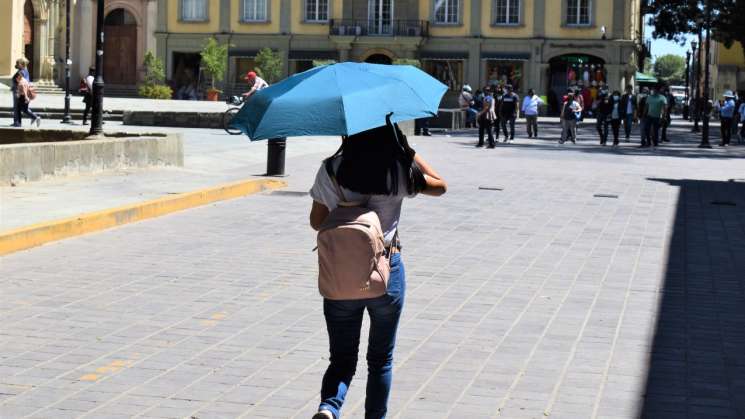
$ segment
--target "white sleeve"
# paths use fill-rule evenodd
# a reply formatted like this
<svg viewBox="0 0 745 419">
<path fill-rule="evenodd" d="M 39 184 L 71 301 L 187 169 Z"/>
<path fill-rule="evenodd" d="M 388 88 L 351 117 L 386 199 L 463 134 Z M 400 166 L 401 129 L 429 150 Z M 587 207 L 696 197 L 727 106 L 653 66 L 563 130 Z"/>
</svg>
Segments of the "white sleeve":
<svg viewBox="0 0 745 419">
<path fill-rule="evenodd" d="M 339 199 L 338 194 L 334 185 L 326 170 L 325 163 L 323 163 L 318 171 L 313 185 L 309 192 L 310 195 L 313 200 L 326 206 L 330 210 L 332 210 L 338 206 Z"/>
</svg>

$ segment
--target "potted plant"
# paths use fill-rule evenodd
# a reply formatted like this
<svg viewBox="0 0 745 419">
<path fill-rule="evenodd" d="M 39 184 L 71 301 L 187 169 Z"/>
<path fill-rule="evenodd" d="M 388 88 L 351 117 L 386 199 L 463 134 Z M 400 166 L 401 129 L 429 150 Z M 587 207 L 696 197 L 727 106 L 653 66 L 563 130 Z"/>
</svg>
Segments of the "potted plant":
<svg viewBox="0 0 745 419">
<path fill-rule="evenodd" d="M 200 55 L 203 67 L 210 76 L 211 82 L 211 87 L 207 91 L 207 99 L 211 101 L 217 101 L 221 92 L 216 86 L 216 82 L 220 82 L 224 79 L 224 75 L 227 67 L 228 50 L 229 44 L 219 44 L 215 37 L 211 37 L 206 40 Z"/>
</svg>

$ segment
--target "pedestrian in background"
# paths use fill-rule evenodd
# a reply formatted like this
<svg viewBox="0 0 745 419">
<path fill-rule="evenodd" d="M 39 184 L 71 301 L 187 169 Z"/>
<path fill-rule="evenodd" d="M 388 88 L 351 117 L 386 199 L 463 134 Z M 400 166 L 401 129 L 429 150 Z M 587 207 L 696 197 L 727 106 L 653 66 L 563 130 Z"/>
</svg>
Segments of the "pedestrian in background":
<svg viewBox="0 0 745 419">
<path fill-rule="evenodd" d="M 382 230 L 384 251 L 390 270 L 385 294 L 378 297 L 361 299 L 323 299 L 323 310 L 329 341 L 329 364 L 322 379 L 319 409 L 312 419 L 338 419 L 357 366 L 361 327 L 365 310 L 370 317 L 367 351 L 367 378 L 365 406 L 365 418 L 383 419 L 386 415 L 393 374 L 393 358 L 399 321 L 405 299 L 406 280 L 398 231 L 401 210 L 404 199 L 421 194 L 439 197 L 447 191 L 446 182 L 421 156 L 412 149 L 398 127 L 383 126 L 343 138 L 341 148 L 321 164 L 310 192 L 313 201 L 310 216 L 310 226 L 320 232 L 330 214 L 345 203 L 353 202 L 364 203 L 364 207 L 376 213 Z"/>
<path fill-rule="evenodd" d="M 515 130 L 515 124 L 519 103 L 519 96 L 515 93 L 513 91 L 512 85 L 509 84 L 505 86 L 505 93 L 502 95 L 499 110 L 499 115 L 504 138 L 503 142 L 506 142 L 514 140 Z M 509 123 L 509 137 L 507 127 Z"/>
<path fill-rule="evenodd" d="M 18 84 L 14 76 L 11 81 L 11 92 L 13 108 L 13 120 L 12 127 L 21 127 L 21 119 L 17 117 L 19 116 L 18 107 L 17 94 Z M 14 67 L 18 73 L 19 71 L 26 81 L 30 81 L 30 75 L 27 69 L 28 61 L 24 58 L 19 58 L 16 62 Z"/>
<path fill-rule="evenodd" d="M 16 94 L 17 104 L 15 115 L 17 120 L 20 122 L 23 114 L 27 115 L 32 118 L 31 126 L 32 125 L 40 126 L 41 118 L 29 109 L 29 103 L 34 99 L 35 95 L 29 82 L 25 78 L 22 73 L 19 71 L 14 74 L 14 79 L 17 84 Z"/>
<path fill-rule="evenodd" d="M 500 110 L 501 108 L 502 98 L 504 94 L 504 86 L 500 84 L 493 88 L 493 97 L 494 101 L 493 105 L 495 114 L 495 118 L 492 123 L 494 134 L 495 140 L 498 144 L 499 140 L 501 123 L 501 114 Z"/>
<path fill-rule="evenodd" d="M 466 116 L 465 125 L 466 128 L 475 127 L 476 123 L 476 116 L 478 112 L 474 107 L 474 101 L 472 93 L 472 89 L 467 83 L 463 88 L 458 100 L 460 108 L 464 111 Z"/>
<path fill-rule="evenodd" d="M 633 88 L 631 85 L 627 85 L 625 89 L 625 93 L 621 98 L 619 106 L 619 109 L 624 126 L 625 139 L 626 143 L 630 141 L 630 136 L 633 125 L 637 119 L 637 97 L 633 93 Z"/>
<path fill-rule="evenodd" d="M 613 135 L 613 146 L 619 146 L 620 127 L 622 119 L 621 106 L 621 93 L 617 90 L 612 93 L 611 99 L 611 104 L 610 123 Z"/>
<path fill-rule="evenodd" d="M 647 147 L 649 144 L 649 140 L 647 137 L 648 131 L 647 133 L 646 103 L 649 92 L 649 90 L 645 85 L 642 89 L 638 97 L 637 113 L 639 121 L 640 137 L 640 148 Z"/>
<path fill-rule="evenodd" d="M 661 122 L 661 142 L 669 142 L 667 135 L 667 129 L 671 122 L 671 117 L 674 110 L 675 103 L 675 99 L 671 92 L 669 87 L 667 85 L 664 89 L 664 95 L 667 101 L 667 104 L 665 108 Z"/>
<path fill-rule="evenodd" d="M 492 130 L 492 125 L 496 119 L 495 100 L 491 92 L 491 87 L 487 86 L 484 89 L 484 95 L 482 108 L 478 115 L 479 131 L 479 139 L 476 147 L 484 147 L 484 136 L 487 135 L 489 149 L 495 147 L 495 139 Z"/>
<path fill-rule="evenodd" d="M 667 99 L 656 87 L 651 90 L 650 95 L 646 98 L 645 109 L 645 122 L 647 146 L 659 147 L 661 122 L 667 106 Z"/>
<path fill-rule="evenodd" d="M 719 146 L 729 146 L 731 140 L 733 119 L 735 111 L 735 105 L 734 94 L 730 91 L 725 91 L 723 103 L 719 111 L 720 121 L 721 140 Z"/>
<path fill-rule="evenodd" d="M 93 87 L 95 72 L 95 68 L 90 66 L 88 75 L 83 79 L 81 85 L 81 93 L 83 93 L 83 101 L 85 104 L 85 109 L 84 109 L 82 125 L 87 125 L 87 120 L 89 113 L 92 109 L 93 99 Z"/>
<path fill-rule="evenodd" d="M 561 138 L 558 144 L 562 144 L 566 141 L 572 141 L 572 143 L 576 144 L 576 126 L 582 112 L 583 111 L 581 105 L 575 99 L 574 91 L 570 90 L 567 94 L 566 99 L 562 106 L 561 116 L 562 124 L 562 131 Z"/>
<path fill-rule="evenodd" d="M 610 114 L 612 110 L 612 104 L 606 91 L 600 91 L 597 98 L 593 103 L 594 112 L 596 119 L 596 129 L 598 133 L 600 141 L 600 145 L 606 146 L 607 142 L 610 118 Z"/>
<path fill-rule="evenodd" d="M 540 97 L 536 95 L 532 88 L 528 90 L 528 94 L 524 97 L 521 110 L 526 119 L 528 138 L 538 138 L 538 127 L 537 123 L 540 105 L 544 104 L 544 102 Z"/>
<path fill-rule="evenodd" d="M 742 125 L 739 135 L 740 139 L 739 143 L 745 142 L 745 101 L 742 101 L 742 102 L 739 107 L 738 110 L 739 117 Z"/>
</svg>

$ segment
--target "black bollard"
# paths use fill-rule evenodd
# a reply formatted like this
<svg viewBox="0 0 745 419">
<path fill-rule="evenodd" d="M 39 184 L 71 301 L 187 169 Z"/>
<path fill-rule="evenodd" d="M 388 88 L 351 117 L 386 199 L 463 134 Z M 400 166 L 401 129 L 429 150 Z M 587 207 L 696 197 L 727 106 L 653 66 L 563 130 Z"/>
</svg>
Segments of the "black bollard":
<svg viewBox="0 0 745 419">
<path fill-rule="evenodd" d="M 268 148 L 267 159 L 267 176 L 285 176 L 285 163 L 286 141 L 286 137 L 281 138 L 269 139 L 267 144 Z"/>
</svg>

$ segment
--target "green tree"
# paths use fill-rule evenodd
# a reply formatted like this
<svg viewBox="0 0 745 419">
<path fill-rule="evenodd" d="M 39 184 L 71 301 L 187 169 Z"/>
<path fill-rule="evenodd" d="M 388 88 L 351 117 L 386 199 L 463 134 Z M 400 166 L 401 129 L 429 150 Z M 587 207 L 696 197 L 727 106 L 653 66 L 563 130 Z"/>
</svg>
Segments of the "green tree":
<svg viewBox="0 0 745 419">
<path fill-rule="evenodd" d="M 165 85 L 165 70 L 163 62 L 159 59 L 149 50 L 145 55 L 143 64 L 145 71 L 143 83 L 139 86 L 138 91 L 140 96 L 153 99 L 170 99 L 172 96 L 172 90 L 169 86 Z"/>
<path fill-rule="evenodd" d="M 660 80 L 668 83 L 669 84 L 675 84 L 679 85 L 684 83 L 685 73 L 685 59 L 679 55 L 668 54 L 656 58 L 653 68 L 655 76 Z"/>
<path fill-rule="evenodd" d="M 706 5 L 710 5 L 711 13 L 711 24 L 712 38 L 723 43 L 728 49 L 736 40 L 745 46 L 745 31 L 742 26 L 745 21 L 745 0 L 644 0 L 642 13 L 649 14 L 649 23 L 655 27 L 652 36 L 656 38 L 663 38 L 677 42 L 683 45 L 687 34 L 698 34 L 700 29 L 706 27 Z"/>
<path fill-rule="evenodd" d="M 275 53 L 272 49 L 264 47 L 259 51 L 255 58 L 257 74 L 270 84 L 277 82 L 280 78 L 282 73 L 282 60 L 277 53 Z"/>
<path fill-rule="evenodd" d="M 216 82 L 220 82 L 224 79 L 224 75 L 227 68 L 229 44 L 219 44 L 217 40 L 213 37 L 209 37 L 205 42 L 202 50 L 200 54 L 202 64 L 211 78 L 211 89 L 216 91 Z"/>
</svg>

